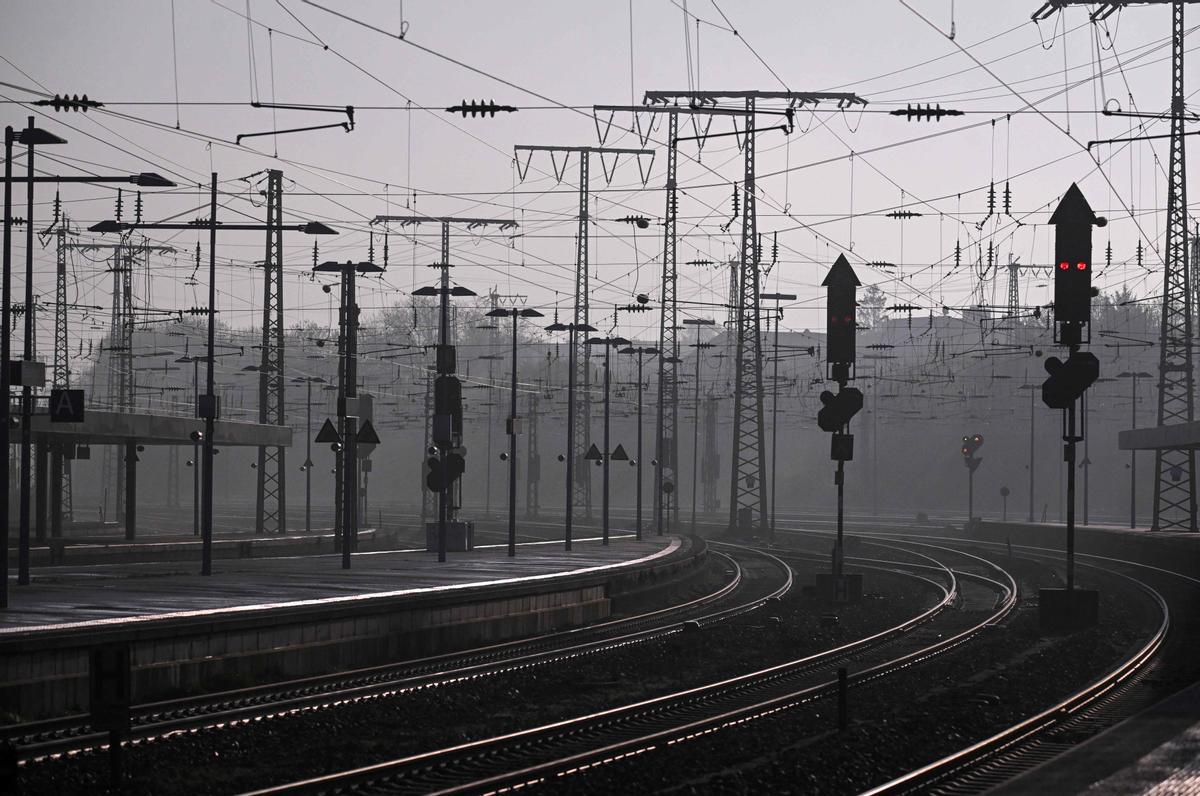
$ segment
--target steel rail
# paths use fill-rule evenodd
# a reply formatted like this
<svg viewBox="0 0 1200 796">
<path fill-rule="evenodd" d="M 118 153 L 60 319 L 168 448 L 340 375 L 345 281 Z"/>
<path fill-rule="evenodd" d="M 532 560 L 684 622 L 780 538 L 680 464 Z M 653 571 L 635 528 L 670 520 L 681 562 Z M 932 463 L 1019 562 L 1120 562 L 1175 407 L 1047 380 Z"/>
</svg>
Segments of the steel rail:
<svg viewBox="0 0 1200 796">
<path fill-rule="evenodd" d="M 545 664 L 642 642 L 680 632 L 689 615 L 730 597 L 747 584 L 742 565 L 730 556 L 714 551 L 733 567 L 734 577 L 714 591 L 675 606 L 540 636 L 407 661 L 203 695 L 135 705 L 131 740 L 144 740 L 171 733 L 323 707 L 330 704 L 384 696 L 498 674 L 512 669 Z M 107 734 L 92 731 L 83 715 L 0 727 L 0 735 L 17 745 L 20 760 L 36 759 L 46 755 L 106 746 Z M 772 592 L 690 620 L 712 623 L 758 608 L 770 598 L 791 589 L 792 573 L 785 567 L 784 583 Z M 583 640 L 600 634 L 600 639 Z"/>
<path fill-rule="evenodd" d="M 952 603 L 959 590 L 955 572 L 943 566 L 950 588 L 918 575 L 911 575 L 942 591 L 942 598 L 934 607 L 893 627 L 854 642 L 743 675 L 657 697 L 548 724 L 363 767 L 255 791 L 255 796 L 270 794 L 340 792 L 365 786 L 382 791 L 456 793 L 520 787 L 636 754 L 767 716 L 831 693 L 837 681 L 798 686 L 789 682 L 851 655 L 885 644 L 931 619 Z M 899 670 L 961 643 L 1010 612 L 1016 605 L 1015 590 L 983 621 L 955 635 L 854 675 L 854 683 L 879 676 L 889 664 Z M 505 759 L 513 756 L 545 759 L 515 768 Z M 931 557 L 907 551 L 937 564 Z"/>
</svg>

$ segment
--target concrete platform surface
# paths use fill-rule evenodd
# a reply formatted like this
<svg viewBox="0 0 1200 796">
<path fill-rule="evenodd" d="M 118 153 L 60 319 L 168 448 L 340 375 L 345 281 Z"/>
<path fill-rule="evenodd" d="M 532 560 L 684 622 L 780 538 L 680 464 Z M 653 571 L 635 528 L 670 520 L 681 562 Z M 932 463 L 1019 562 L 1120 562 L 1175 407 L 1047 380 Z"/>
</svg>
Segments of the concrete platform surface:
<svg viewBox="0 0 1200 796">
<path fill-rule="evenodd" d="M 549 579 L 580 573 L 615 569 L 664 557 L 681 547 L 679 538 L 651 536 L 641 543 L 628 536 L 613 536 L 610 546 L 603 546 L 598 538 L 576 539 L 573 552 L 564 552 L 561 540 L 521 543 L 514 558 L 507 557 L 505 545 L 483 545 L 468 553 L 453 554 L 445 564 L 438 564 L 436 554 L 414 549 L 355 553 L 351 570 L 341 570 L 340 554 L 240 559 L 214 562 L 214 575 L 202 578 L 195 564 L 175 562 L 122 563 L 118 565 L 64 566 L 35 572 L 30 586 L 19 587 L 10 579 L 10 605 L 0 613 L 0 640 L 42 631 L 70 631 L 100 624 L 107 626 L 149 619 L 212 616 L 268 608 L 298 608 L 309 604 L 417 594 Z"/>
<path fill-rule="evenodd" d="M 1042 793 L 1053 794 L 1153 794 L 1157 796 L 1177 796 L 1200 794 L 1200 684 L 1196 684 L 1166 699 L 1089 740 L 1078 747 L 989 792 L 990 796 Z"/>
</svg>

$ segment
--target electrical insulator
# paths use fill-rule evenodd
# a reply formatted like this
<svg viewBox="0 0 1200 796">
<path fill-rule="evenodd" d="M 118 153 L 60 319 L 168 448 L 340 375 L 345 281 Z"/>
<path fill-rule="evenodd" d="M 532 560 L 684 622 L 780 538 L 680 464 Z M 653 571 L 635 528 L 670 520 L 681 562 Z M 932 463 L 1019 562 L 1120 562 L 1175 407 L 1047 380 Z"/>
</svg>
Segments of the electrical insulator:
<svg viewBox="0 0 1200 796">
<path fill-rule="evenodd" d="M 139 190 L 135 196 L 135 221 L 140 224 L 142 219 L 143 203 L 141 194 Z"/>
<path fill-rule="evenodd" d="M 473 118 L 478 115 L 484 117 L 494 117 L 497 112 L 510 113 L 517 112 L 518 108 L 508 105 L 498 105 L 493 101 L 473 101 L 469 103 L 464 99 L 460 105 L 450 107 L 445 109 L 448 113 L 460 113 L 465 118 L 469 115 Z"/>
<path fill-rule="evenodd" d="M 1136 261 L 1138 266 L 1141 267 L 1143 258 L 1143 249 L 1142 242 L 1139 240 L 1137 244 L 1136 253 Z"/>
<path fill-rule="evenodd" d="M 61 201 L 60 194 L 56 191 L 53 214 L 54 222 L 58 222 L 61 215 Z"/>
<path fill-rule="evenodd" d="M 1009 182 L 1006 179 L 1003 196 L 1004 214 L 1010 216 L 1011 216 L 1011 190 Z"/>
<path fill-rule="evenodd" d="M 923 108 L 919 103 L 914 107 L 911 103 L 903 110 L 899 109 L 891 111 L 889 115 L 906 117 L 908 121 L 921 121 L 925 120 L 932 121 L 939 121 L 945 116 L 961 116 L 965 112 L 955 109 L 943 109 L 940 104 L 934 105 L 926 104 Z"/>
<path fill-rule="evenodd" d="M 117 191 L 115 216 L 117 221 L 121 221 L 123 216 L 123 196 L 122 189 L 118 188 Z"/>
<path fill-rule="evenodd" d="M 961 240 L 956 241 L 955 252 L 954 259 L 955 257 L 955 267 L 957 268 L 961 266 Z"/>
<path fill-rule="evenodd" d="M 772 258 L 772 265 L 778 264 L 778 255 L 779 251 L 778 242 L 778 232 L 773 233 Z"/>
<path fill-rule="evenodd" d="M 739 216 L 740 212 L 740 200 L 738 187 L 735 183 L 733 194 L 733 215 L 735 218 Z"/>
<path fill-rule="evenodd" d="M 388 264 L 389 248 L 389 237 L 386 231 L 384 235 L 383 250 L 383 266 L 386 268 Z"/>
<path fill-rule="evenodd" d="M 313 249 L 313 264 L 314 268 L 318 265 L 318 244 L 314 240 Z"/>
<path fill-rule="evenodd" d="M 369 241 L 368 258 L 368 262 L 374 263 L 374 233 L 369 231 Z"/>
<path fill-rule="evenodd" d="M 988 197 L 987 201 L 988 215 L 993 215 L 995 212 L 996 201 L 995 186 L 993 181 L 989 185 Z"/>
<path fill-rule="evenodd" d="M 96 108 L 103 107 L 103 103 L 96 101 L 90 100 L 86 94 L 81 96 L 64 94 L 60 96 L 56 94 L 53 99 L 45 99 L 34 101 L 34 105 L 45 107 L 51 107 L 56 111 L 82 111 L 86 113 L 89 108 Z"/>
<path fill-rule="evenodd" d="M 1112 247 L 1111 240 L 1109 240 L 1106 247 L 1106 267 L 1111 267 L 1112 259 Z"/>
</svg>

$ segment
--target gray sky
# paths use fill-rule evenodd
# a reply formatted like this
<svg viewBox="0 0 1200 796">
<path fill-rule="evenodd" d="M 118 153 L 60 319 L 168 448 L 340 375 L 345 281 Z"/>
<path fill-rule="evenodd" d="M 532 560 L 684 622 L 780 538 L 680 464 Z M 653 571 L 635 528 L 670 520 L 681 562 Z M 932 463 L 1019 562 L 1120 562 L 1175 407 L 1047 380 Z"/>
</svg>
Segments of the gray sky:
<svg viewBox="0 0 1200 796">
<path fill-rule="evenodd" d="M 1006 274 L 981 274 L 975 261 L 991 240 L 999 261 L 1047 262 L 1047 210 L 1073 179 L 1112 224 L 1097 235 L 1097 261 L 1111 238 L 1114 264 L 1097 275 L 1101 288 L 1158 294 L 1167 149 L 1162 141 L 1099 148 L 1103 172 L 1081 146 L 1090 139 L 1128 135 L 1131 120 L 1098 116 L 1104 102 L 1160 112 L 1169 101 L 1169 15 L 1166 8 L 1132 8 L 1095 27 L 1075 8 L 1036 27 L 1028 18 L 1038 3 L 957 3 L 954 42 L 915 14 L 949 32 L 951 0 L 871 0 L 828 2 L 701 0 L 653 0 L 626 2 L 319 2 L 386 32 L 408 25 L 407 42 L 347 21 L 299 0 L 251 0 L 253 47 L 248 43 L 247 3 L 239 0 L 10 0 L 0 39 L 0 80 L 21 87 L 82 94 L 107 103 L 107 113 L 65 114 L 37 108 L 38 123 L 70 140 L 38 163 L 49 172 L 157 170 L 188 186 L 146 199 L 147 219 L 191 218 L 208 193 L 194 185 L 219 172 L 225 221 L 264 214 L 244 176 L 272 167 L 284 170 L 286 214 L 335 222 L 342 235 L 322 241 L 321 259 L 367 257 L 367 219 L 389 211 L 513 218 L 523 226 L 520 238 L 455 235 L 455 280 L 484 294 L 491 285 L 541 308 L 569 307 L 573 278 L 577 160 L 557 185 L 546 155 L 535 155 L 525 182 L 516 180 L 513 144 L 597 144 L 590 104 L 638 102 L 646 89 L 852 90 L 870 102 L 867 113 L 803 112 L 791 137 L 774 132 L 759 135 L 759 226 L 771 258 L 771 233 L 778 233 L 779 257 L 764 288 L 799 293 L 784 327 L 820 328 L 820 279 L 838 252 L 849 251 L 864 283 L 879 285 L 894 302 L 934 308 L 1005 302 Z M 645 191 L 633 161 L 622 161 L 610 186 L 593 165 L 593 324 L 641 291 L 658 297 L 662 228 L 639 231 L 609 220 L 633 213 L 663 215 L 663 131 L 649 144 L 659 150 Z M 697 258 L 720 260 L 735 254 L 739 223 L 722 232 L 743 163 L 733 137 L 708 141 L 697 161 L 696 142 L 681 143 L 680 300 L 723 302 L 727 272 L 681 264 Z M 393 230 L 388 275 L 362 297 L 368 311 L 406 299 L 402 292 L 431 280 L 438 231 L 430 224 L 416 237 Z M 262 291 L 248 262 L 263 257 L 260 234 L 224 234 L 219 256 L 242 265 L 222 266 L 219 303 L 224 321 L 255 324 Z M 330 298 L 308 280 L 312 239 L 288 236 L 288 321 L 332 322 Z M 158 264 L 138 296 L 149 305 L 177 308 L 204 303 L 186 282 L 196 234 L 155 236 L 190 252 Z M 355 105 L 357 127 L 232 143 L 237 134 L 340 121 L 334 114 L 254 110 L 249 101 Z M 62 190 L 68 214 L 83 227 L 113 215 L 113 189 L 71 186 Z M 80 302 L 108 306 L 111 292 L 102 264 L 78 260 Z M 882 113 L 910 102 L 935 102 L 970 113 L 938 123 L 910 122 Z M 521 112 L 493 119 L 463 119 L 438 110 L 467 98 L 519 105 Z M 989 181 L 1000 191 L 1011 180 L 1014 219 L 984 219 Z M 621 319 L 623 332 L 651 339 L 658 318 L 648 314 Z M 38 249 L 37 291 L 51 294 L 53 251 Z M 1023 303 L 1049 302 L 1044 278 L 1024 281 Z M 23 126 L 27 108 L 10 101 L 5 123 Z M 49 217 L 52 188 L 38 194 L 39 228 Z M 882 216 L 901 205 L 924 216 L 903 222 Z M 1132 264 L 1138 239 L 1148 243 L 1147 268 Z M 634 147 L 637 138 L 615 129 L 608 143 Z M 101 334 L 79 315 L 72 336 Z M 0 97 L 28 101 L 30 93 L 4 86 Z M 955 241 L 964 245 L 963 267 L 952 269 Z M 897 263 L 895 271 L 867 267 L 868 260 Z M 685 315 L 723 315 L 689 304 Z M 43 318 L 41 340 L 49 346 L 49 317 Z M 712 132 L 728 132 L 729 121 L 716 121 Z"/>
</svg>

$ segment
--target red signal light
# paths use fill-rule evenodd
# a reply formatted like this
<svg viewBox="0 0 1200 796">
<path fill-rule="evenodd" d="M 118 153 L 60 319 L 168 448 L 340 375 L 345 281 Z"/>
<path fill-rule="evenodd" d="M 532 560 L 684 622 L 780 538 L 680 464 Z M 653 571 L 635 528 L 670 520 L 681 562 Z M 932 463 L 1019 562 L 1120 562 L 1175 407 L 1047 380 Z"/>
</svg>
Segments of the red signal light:
<svg viewBox="0 0 1200 796">
<path fill-rule="evenodd" d="M 1069 270 L 1069 263 L 1065 261 L 1059 262 L 1059 269 L 1064 271 Z"/>
<path fill-rule="evenodd" d="M 1083 271 L 1087 269 L 1087 262 L 1081 261 L 1076 264 L 1076 270 Z"/>
</svg>

